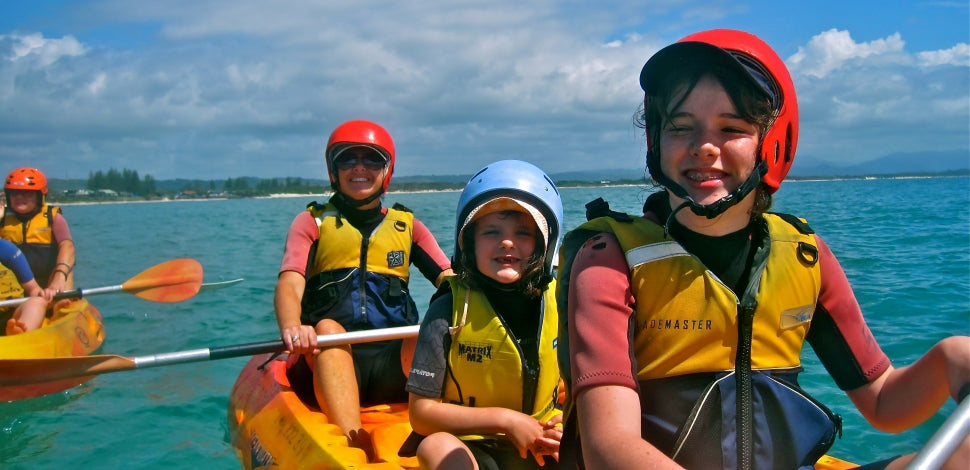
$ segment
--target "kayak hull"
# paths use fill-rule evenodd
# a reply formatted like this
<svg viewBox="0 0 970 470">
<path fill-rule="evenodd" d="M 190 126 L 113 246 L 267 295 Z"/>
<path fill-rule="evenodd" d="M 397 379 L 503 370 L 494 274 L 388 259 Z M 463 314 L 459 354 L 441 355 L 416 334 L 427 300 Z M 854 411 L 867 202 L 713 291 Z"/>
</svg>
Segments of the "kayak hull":
<svg viewBox="0 0 970 470">
<path fill-rule="evenodd" d="M 347 446 L 347 440 L 338 427 L 328 422 L 327 418 L 314 404 L 309 405 L 299 397 L 312 394 L 312 390 L 298 390 L 302 384 L 293 385 L 287 373 L 288 355 L 263 354 L 254 357 L 246 364 L 233 387 L 229 399 L 228 422 L 232 444 L 245 469 L 407 469 L 419 467 L 416 458 L 400 458 L 396 453 L 411 432 L 406 404 L 380 405 L 362 409 L 361 417 L 364 428 L 371 433 L 376 449 L 378 463 L 368 463 L 363 451 Z M 821 458 L 815 466 L 816 470 L 844 470 L 858 467 L 852 463 L 827 455 Z"/>
<path fill-rule="evenodd" d="M 298 394 L 287 374 L 288 355 L 284 354 L 274 358 L 270 353 L 254 356 L 244 367 L 232 389 L 229 400 L 228 423 L 233 445 L 245 469 L 291 468 L 310 469 L 392 469 L 417 468 L 417 458 L 399 458 L 396 453 L 411 431 L 406 404 L 378 405 L 362 409 L 361 418 L 364 429 L 370 433 L 375 446 L 377 463 L 368 463 L 364 451 L 349 446 L 346 438 L 336 425 L 331 424 L 315 404 L 306 404 L 300 396 L 312 396 L 312 391 L 304 390 Z"/>
<path fill-rule="evenodd" d="M 24 359 L 81 356 L 88 355 L 100 349 L 104 339 L 104 331 L 102 314 L 84 298 L 60 301 L 55 305 L 53 314 L 46 318 L 41 328 L 12 336 L 0 336 L 0 359 Z M 32 385 L 0 386 L 0 402 L 27 399 L 58 392 L 77 386 L 94 377 L 80 377 Z"/>
</svg>

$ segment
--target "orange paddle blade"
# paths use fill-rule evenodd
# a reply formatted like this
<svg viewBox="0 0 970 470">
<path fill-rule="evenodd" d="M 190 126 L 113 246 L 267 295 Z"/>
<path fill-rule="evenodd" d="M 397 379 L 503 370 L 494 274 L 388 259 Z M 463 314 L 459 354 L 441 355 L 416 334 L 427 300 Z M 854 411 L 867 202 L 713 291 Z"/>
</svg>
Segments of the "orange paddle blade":
<svg viewBox="0 0 970 470">
<path fill-rule="evenodd" d="M 122 290 L 133 294 L 141 298 L 158 302 L 179 302 L 192 297 L 199 292 L 203 277 L 203 269 L 201 264 L 194 259 L 184 258 L 171 260 L 152 267 L 140 273 L 122 284 Z"/>
<path fill-rule="evenodd" d="M 95 377 L 92 374 L 91 376 L 68 378 L 61 380 L 33 384 L 14 386 L 0 386 L 0 402 L 7 402 L 28 399 L 61 392 L 75 387 Z"/>
<path fill-rule="evenodd" d="M 97 375 L 101 373 L 137 369 L 137 364 L 133 358 L 111 355 L 93 355 L 91 356 L 73 356 L 49 358 L 5 359 L 0 360 L 0 387 L 13 385 L 17 386 L 34 383 L 75 380 L 75 385 L 88 379 L 78 380 L 78 378 Z"/>
</svg>

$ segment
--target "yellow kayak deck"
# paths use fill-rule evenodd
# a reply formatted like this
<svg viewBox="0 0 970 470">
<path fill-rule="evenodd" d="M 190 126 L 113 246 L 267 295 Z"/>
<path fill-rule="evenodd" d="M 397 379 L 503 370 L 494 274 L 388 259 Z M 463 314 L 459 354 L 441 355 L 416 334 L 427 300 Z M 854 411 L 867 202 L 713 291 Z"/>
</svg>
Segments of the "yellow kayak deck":
<svg viewBox="0 0 970 470">
<path fill-rule="evenodd" d="M 270 353 L 254 356 L 246 365 L 233 386 L 229 400 L 229 428 L 233 444 L 245 469 L 345 469 L 398 470 L 418 467 L 417 459 L 398 457 L 397 452 L 411 431 L 406 404 L 378 405 L 362 409 L 361 418 L 364 429 L 370 433 L 374 443 L 377 463 L 368 463 L 364 451 L 349 446 L 347 439 L 336 425 L 329 423 L 326 416 L 318 408 L 303 401 L 291 385 L 287 372 L 287 354 L 273 358 Z"/>
<path fill-rule="evenodd" d="M 46 318 L 41 328 L 12 336 L 0 336 L 0 360 L 63 357 L 88 355 L 98 350 L 104 341 L 104 331 L 102 314 L 84 298 L 60 301 L 55 304 L 53 313 Z M 61 391 L 71 388 L 91 379 L 93 377 L 82 377 L 34 385 L 20 386 L 0 386 L 0 402 L 31 398 Z"/>
</svg>

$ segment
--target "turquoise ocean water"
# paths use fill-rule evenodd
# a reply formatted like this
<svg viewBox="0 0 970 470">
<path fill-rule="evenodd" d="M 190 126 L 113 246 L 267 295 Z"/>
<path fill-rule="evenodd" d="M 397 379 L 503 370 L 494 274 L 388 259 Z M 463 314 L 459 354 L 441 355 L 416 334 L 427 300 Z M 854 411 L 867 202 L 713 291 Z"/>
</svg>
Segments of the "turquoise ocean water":
<svg viewBox="0 0 970 470">
<path fill-rule="evenodd" d="M 294 215 L 313 197 L 79 205 L 64 208 L 78 249 L 77 284 L 82 288 L 117 285 L 150 266 L 175 258 L 190 257 L 203 263 L 206 283 L 245 277 L 245 282 L 220 290 L 205 291 L 182 304 L 156 304 L 122 293 L 90 298 L 105 317 L 106 339 L 101 353 L 134 356 L 272 340 L 278 333 L 272 311 L 273 290 L 285 233 Z M 970 178 L 932 178 L 920 179 L 787 182 L 777 195 L 775 209 L 805 217 L 839 257 L 878 341 L 897 366 L 909 364 L 945 335 L 970 333 Z M 26 401 L 0 404 L 0 467 L 7 469 L 46 468 L 112 468 L 137 469 L 186 468 L 235 469 L 241 467 L 227 436 L 227 396 L 247 357 L 106 374 L 68 392 Z M 870 429 L 806 347 L 802 384 L 846 419 L 844 433 L 830 453 L 859 463 L 918 449 L 954 408 L 951 402 L 926 425 L 895 436 Z M 451 253 L 457 192 L 388 194 L 386 204 L 399 202 L 413 209 L 435 234 L 446 253 Z M 563 189 L 567 228 L 583 221 L 584 203 L 599 195 L 608 200 L 614 209 L 637 213 L 649 189 L 638 187 Z M 419 274 L 411 286 L 420 305 L 426 305 L 433 289 Z"/>
</svg>

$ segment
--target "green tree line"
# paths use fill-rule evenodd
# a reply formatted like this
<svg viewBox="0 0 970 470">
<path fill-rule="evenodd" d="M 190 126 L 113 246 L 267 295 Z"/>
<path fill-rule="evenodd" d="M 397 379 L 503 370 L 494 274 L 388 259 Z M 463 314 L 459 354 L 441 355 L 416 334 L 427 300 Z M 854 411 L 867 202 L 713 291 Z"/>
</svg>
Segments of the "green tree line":
<svg viewBox="0 0 970 470">
<path fill-rule="evenodd" d="M 91 191 L 110 190 L 124 194 L 148 197 L 156 193 L 156 183 L 154 178 L 150 175 L 146 175 L 140 179 L 137 170 L 124 169 L 120 172 L 113 168 L 106 172 L 98 171 L 89 173 L 86 189 Z"/>
<path fill-rule="evenodd" d="M 296 177 L 274 178 L 241 177 L 222 180 L 157 180 L 151 175 L 140 176 L 137 170 L 124 169 L 118 170 L 113 168 L 106 171 L 101 170 L 90 172 L 86 181 L 78 180 L 51 180 L 53 190 L 48 194 L 49 200 L 62 202 L 73 201 L 147 200 L 190 198 L 234 198 L 268 196 L 274 194 L 326 194 L 332 192 L 328 181 Z M 434 191 L 461 190 L 464 184 L 455 182 L 402 182 L 392 183 L 390 192 Z M 605 184 L 644 184 L 642 179 L 625 181 L 556 181 L 560 187 L 579 186 L 597 186 Z"/>
</svg>

